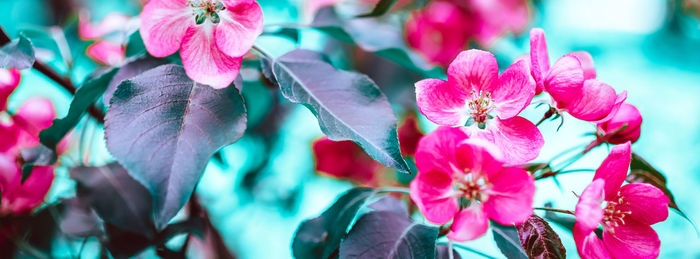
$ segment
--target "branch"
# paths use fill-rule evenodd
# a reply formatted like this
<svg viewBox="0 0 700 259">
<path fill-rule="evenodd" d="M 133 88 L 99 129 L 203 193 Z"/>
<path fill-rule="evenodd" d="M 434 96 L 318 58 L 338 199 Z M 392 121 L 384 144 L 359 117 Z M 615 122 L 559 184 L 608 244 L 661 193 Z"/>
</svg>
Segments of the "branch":
<svg viewBox="0 0 700 259">
<path fill-rule="evenodd" d="M 45 64 L 38 60 L 37 59 L 33 65 L 33 68 L 40 72 L 53 81 L 57 83 L 64 89 L 72 95 L 76 94 L 77 88 L 73 84 L 70 79 L 62 76 Z M 89 115 L 96 119 L 100 123 L 104 123 L 104 118 L 105 114 L 101 109 L 94 105 L 91 105 L 88 110 Z M 9 36 L 0 25 L 0 46 L 4 45 L 12 41 Z"/>
</svg>

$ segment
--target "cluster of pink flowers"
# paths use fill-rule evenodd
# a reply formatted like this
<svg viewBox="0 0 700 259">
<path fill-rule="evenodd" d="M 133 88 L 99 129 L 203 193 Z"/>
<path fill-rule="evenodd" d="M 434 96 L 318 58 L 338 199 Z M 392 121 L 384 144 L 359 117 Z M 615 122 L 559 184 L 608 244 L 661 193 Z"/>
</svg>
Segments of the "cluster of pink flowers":
<svg viewBox="0 0 700 259">
<path fill-rule="evenodd" d="M 449 0 L 433 0 L 424 8 L 413 12 L 412 16 L 406 23 L 406 32 L 407 42 L 430 61 L 446 67 L 471 40 L 484 47 L 490 46 L 503 34 L 507 32 L 518 32 L 526 29 L 530 16 L 530 8 L 527 0 L 469 0 L 465 1 Z"/>
<path fill-rule="evenodd" d="M 55 116 L 54 107 L 50 100 L 43 98 L 32 98 L 23 103 L 15 113 L 10 115 L 7 109 L 7 101 L 9 97 L 19 84 L 21 78 L 19 71 L 12 69 L 0 69 L 0 189 L 2 200 L 0 207 L 0 216 L 11 214 L 15 215 L 29 213 L 42 203 L 53 181 L 54 175 L 54 167 L 46 166 L 40 166 L 34 167 L 32 173 L 25 182 L 21 184 L 22 168 L 21 150 L 35 147 L 40 144 L 38 136 L 40 131 L 50 126 Z"/>
<path fill-rule="evenodd" d="M 78 29 L 79 37 L 83 40 L 96 41 L 87 47 L 86 53 L 89 57 L 102 64 L 106 65 L 115 66 L 121 64 L 125 59 L 125 46 L 130 30 L 130 24 L 133 24 L 132 19 L 125 15 L 117 13 L 111 13 L 106 16 L 99 22 L 95 24 L 90 21 L 90 17 L 87 11 L 80 12 Z"/>
<path fill-rule="evenodd" d="M 507 225 L 518 225 L 528 219 L 533 210 L 532 204 L 535 188 L 533 176 L 519 166 L 536 158 L 545 141 L 535 124 L 517 115 L 532 102 L 534 96 L 546 92 L 551 96 L 550 113 L 568 113 L 576 118 L 595 123 L 598 137 L 587 150 L 602 143 L 618 144 L 596 172 L 593 183 L 582 192 L 575 214 L 577 221 L 574 235 L 580 256 L 587 258 L 647 258 L 657 256 L 660 245 L 657 235 L 649 225 L 665 220 L 668 214 L 668 199 L 661 190 L 649 184 L 634 183 L 622 186 L 630 166 L 631 156 L 630 144 L 639 139 L 642 117 L 635 107 L 626 103 L 626 92 L 617 94 L 612 87 L 597 80 L 592 58 L 587 52 L 575 52 L 564 56 L 550 66 L 544 35 L 542 29 L 533 29 L 530 34 L 531 51 L 529 55 L 519 58 L 499 75 L 495 57 L 490 53 L 479 50 L 462 51 L 447 68 L 447 81 L 436 79 L 424 79 L 415 84 L 418 109 L 431 121 L 442 126 L 420 140 L 415 157 L 418 174 L 410 185 L 411 197 L 428 221 L 440 225 L 452 222 L 448 238 L 457 241 L 472 240 L 484 234 L 488 228 L 488 219 Z M 593 231 L 601 224 L 604 232 L 601 240 Z"/>
<path fill-rule="evenodd" d="M 263 17 L 261 7 L 254 0 L 152 0 L 146 3 L 140 16 L 141 20 L 140 32 L 147 50 L 152 55 L 156 57 L 166 57 L 180 50 L 180 54 L 185 71 L 190 78 L 199 83 L 209 85 L 215 88 L 223 88 L 229 86 L 237 76 L 241 66 L 242 58 L 251 48 L 263 29 Z"/>
</svg>

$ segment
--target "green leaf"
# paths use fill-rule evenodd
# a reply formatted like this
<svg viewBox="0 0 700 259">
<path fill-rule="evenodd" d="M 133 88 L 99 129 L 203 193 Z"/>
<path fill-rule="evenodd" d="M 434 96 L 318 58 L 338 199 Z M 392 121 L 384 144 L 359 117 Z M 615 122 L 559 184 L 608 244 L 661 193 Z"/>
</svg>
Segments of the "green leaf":
<svg viewBox="0 0 700 259">
<path fill-rule="evenodd" d="M 492 231 L 494 235 L 494 239 L 498 247 L 505 256 L 510 259 L 527 259 L 528 257 L 527 253 L 523 247 L 520 240 L 517 229 L 513 226 L 502 225 L 496 222 L 492 221 L 491 222 Z"/>
<path fill-rule="evenodd" d="M 294 50 L 274 60 L 272 65 L 274 75 L 284 96 L 292 102 L 304 104 L 308 108 L 317 116 L 321 130 L 333 141 L 350 140 L 357 142 L 372 158 L 387 166 L 403 172 L 409 172 L 408 166 L 401 154 L 397 134 L 397 120 L 386 97 L 371 79 L 365 75 L 354 72 L 338 70 L 329 63 L 326 57 L 319 53 L 307 50 Z"/>
<path fill-rule="evenodd" d="M 246 127 L 246 111 L 242 97 L 236 87 L 216 89 L 206 85 L 197 84 L 187 76 L 183 67 L 171 64 L 167 64 L 147 71 L 121 83 L 111 99 L 111 103 L 105 118 L 105 135 L 107 147 L 111 154 L 128 170 L 130 175 L 149 189 L 154 203 L 156 228 L 160 230 L 184 205 L 191 195 L 213 153 L 223 146 L 233 143 L 243 135 Z"/>
<path fill-rule="evenodd" d="M 77 89 L 69 108 L 68 114 L 63 118 L 59 119 L 55 119 L 50 127 L 40 132 L 39 136 L 41 144 L 55 151 L 58 144 L 79 122 L 82 117 L 91 105 L 95 103 L 102 95 L 115 74 L 117 73 L 118 69 L 114 68 L 107 71 L 87 79 L 83 86 Z"/>
<path fill-rule="evenodd" d="M 333 254 L 339 247 L 341 239 L 345 237 L 347 229 L 360 208 L 364 205 L 366 201 L 377 193 L 376 190 L 361 188 L 354 188 L 345 193 L 328 209 L 318 217 L 305 221 L 300 225 L 295 234 L 292 246 L 292 250 L 294 257 L 299 259 L 312 258 L 327 258 Z"/>
<path fill-rule="evenodd" d="M 690 220 L 683 211 L 681 211 L 676 202 L 673 195 L 667 186 L 667 181 L 665 176 L 661 172 L 657 170 L 641 157 L 638 154 L 632 153 L 632 160 L 630 166 L 631 171 L 626 180 L 631 183 L 648 183 L 658 188 L 664 192 L 669 199 L 669 207 L 675 210 L 688 221 Z"/>
<path fill-rule="evenodd" d="M 24 69 L 31 68 L 35 61 L 34 50 L 31 43 L 25 36 L 20 34 L 19 38 L 11 41 L 0 48 L 0 67 L 9 67 L 19 69 Z"/>
<path fill-rule="evenodd" d="M 519 235 L 522 247 L 526 250 L 528 258 L 566 258 L 566 251 L 562 244 L 560 239 L 545 220 L 533 214 L 529 219 L 522 224 L 515 226 Z"/>
<path fill-rule="evenodd" d="M 360 15 L 357 17 L 371 17 L 380 16 L 384 14 L 389 11 L 392 6 L 398 1 L 396 0 L 380 0 L 375 6 L 371 12 L 366 14 Z"/>
<path fill-rule="evenodd" d="M 438 234 L 438 228 L 425 225 L 412 221 L 409 217 L 389 211 L 374 211 L 361 216 L 340 245 L 339 258 L 389 258 L 393 259 L 406 258 L 426 258 L 428 259 L 435 258 L 437 252 L 436 247 L 436 241 Z"/>
</svg>

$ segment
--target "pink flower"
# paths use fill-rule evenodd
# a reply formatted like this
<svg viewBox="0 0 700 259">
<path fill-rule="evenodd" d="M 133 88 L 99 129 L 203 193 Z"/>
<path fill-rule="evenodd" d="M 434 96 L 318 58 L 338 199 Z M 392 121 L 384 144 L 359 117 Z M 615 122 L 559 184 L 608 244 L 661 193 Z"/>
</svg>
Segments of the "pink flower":
<svg viewBox="0 0 700 259">
<path fill-rule="evenodd" d="M 98 41 L 88 46 L 86 50 L 87 55 L 96 61 L 103 64 L 114 66 L 121 64 L 125 59 L 125 49 L 122 45 L 113 43 L 109 41 Z"/>
<path fill-rule="evenodd" d="M 618 95 L 612 87 L 595 79 L 596 73 L 591 55 L 586 52 L 574 52 L 561 57 L 550 67 L 545 35 L 543 29 L 535 28 L 530 31 L 530 44 L 531 50 L 530 55 L 531 73 L 537 84 L 537 94 L 546 91 L 550 94 L 553 100 L 553 105 L 561 111 L 566 111 L 573 116 L 579 119 L 594 122 L 599 122 L 607 120 L 617 111 L 626 98 L 626 91 Z"/>
<path fill-rule="evenodd" d="M 99 23 L 95 24 L 91 23 L 87 11 L 81 11 L 79 18 L 79 25 L 78 27 L 79 37 L 84 40 L 94 40 L 95 42 L 87 47 L 86 54 L 91 58 L 99 63 L 112 66 L 116 66 L 122 63 L 125 59 L 125 45 L 131 30 L 135 30 L 133 19 L 125 15 L 118 13 L 110 13 L 102 19 Z"/>
<path fill-rule="evenodd" d="M 421 80 L 415 84 L 418 108 L 428 119 L 440 125 L 449 126 L 470 126 L 463 128 L 469 135 L 486 140 L 495 144 L 503 153 L 505 161 L 510 165 L 521 164 L 536 158 L 544 142 L 541 134 L 535 125 L 529 121 L 517 115 L 529 104 L 534 95 L 535 85 L 530 76 L 526 62 L 520 61 L 510 66 L 499 76 L 495 57 L 490 53 L 479 50 L 469 50 L 461 53 L 450 65 L 447 71 L 448 80 L 430 79 Z"/>
<path fill-rule="evenodd" d="M 179 49 L 183 65 L 188 76 L 198 83 L 206 84 L 216 88 L 223 88 L 229 86 L 237 76 L 241 65 L 242 57 L 252 46 L 257 37 L 263 32 L 263 19 L 261 7 L 254 0 L 151 0 L 145 6 L 140 16 L 142 21 L 140 32 L 147 50 L 152 55 L 156 57 L 163 57 L 173 54 Z"/>
<path fill-rule="evenodd" d="M 9 97 L 19 84 L 21 79 L 21 74 L 17 69 L 11 68 L 7 69 L 3 68 L 0 68 L 0 112 L 7 109 L 7 101 Z"/>
<path fill-rule="evenodd" d="M 617 112 L 613 115 L 611 119 L 597 124 L 599 131 L 603 133 L 602 137 L 606 140 L 605 142 L 613 144 L 622 144 L 628 141 L 632 143 L 636 142 L 639 138 L 641 133 L 641 128 L 642 118 L 640 113 L 636 107 L 630 104 L 623 103 Z"/>
<path fill-rule="evenodd" d="M 505 32 L 518 32 L 526 28 L 530 16 L 528 3 L 524 0 L 470 0 L 466 1 L 446 0 L 430 1 L 425 8 L 414 12 L 406 23 L 406 35 L 408 44 L 419 52 L 431 62 L 446 66 L 454 59 L 470 40 L 474 40 L 481 46 L 488 47 Z"/>
<path fill-rule="evenodd" d="M 25 182 L 21 183 L 22 173 L 20 159 L 20 150 L 36 147 L 39 143 L 38 134 L 42 130 L 50 126 L 55 116 L 54 108 L 49 99 L 35 98 L 25 102 L 11 119 L 10 124 L 0 123 L 0 140 L 3 144 L 0 153 L 0 189 L 2 193 L 2 203 L 0 207 L 0 215 L 9 214 L 19 214 L 28 213 L 41 204 L 49 189 L 54 177 L 53 168 L 49 166 L 42 166 L 34 167 L 31 175 Z M 5 143 L 12 143 L 7 147 Z"/>
<path fill-rule="evenodd" d="M 504 167 L 500 151 L 492 144 L 479 139 L 469 139 L 463 131 L 457 128 L 441 127 L 420 140 L 416 157 L 417 175 L 410 185 L 410 196 L 428 221 L 437 224 L 445 224 L 453 220 L 448 238 L 457 241 L 466 241 L 475 239 L 487 232 L 489 219 L 508 225 L 519 224 L 527 220 L 532 213 L 532 203 L 535 190 L 534 179 L 525 169 L 514 167 Z"/>
<path fill-rule="evenodd" d="M 573 233 L 579 255 L 583 258 L 657 258 L 660 248 L 660 241 L 656 233 L 649 225 L 664 221 L 668 216 L 668 207 L 669 199 L 661 190 L 652 185 L 644 183 L 634 183 L 622 185 L 625 180 L 631 160 L 630 142 L 615 146 L 596 172 L 592 183 L 585 188 L 576 207 L 575 215 L 577 219 Z M 593 231 L 602 225 L 602 240 Z"/>
<path fill-rule="evenodd" d="M 349 180 L 365 186 L 377 186 L 375 176 L 379 170 L 384 168 L 380 163 L 374 160 L 366 154 L 360 146 L 351 141 L 335 141 L 322 137 L 312 143 L 312 149 L 314 154 L 316 165 L 315 170 L 336 178 Z"/>
</svg>

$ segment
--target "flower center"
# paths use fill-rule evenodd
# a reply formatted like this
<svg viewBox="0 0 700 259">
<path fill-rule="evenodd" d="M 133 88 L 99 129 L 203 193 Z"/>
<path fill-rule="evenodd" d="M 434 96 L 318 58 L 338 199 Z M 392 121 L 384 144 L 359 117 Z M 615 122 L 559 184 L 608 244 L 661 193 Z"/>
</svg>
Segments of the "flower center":
<svg viewBox="0 0 700 259">
<path fill-rule="evenodd" d="M 606 206 L 604 210 L 604 216 L 602 222 L 604 229 L 608 230 L 612 233 L 614 233 L 614 228 L 625 224 L 625 218 L 632 213 L 630 211 L 620 210 L 620 206 L 630 204 L 624 200 L 622 196 L 619 196 L 620 193 L 618 191 L 618 199 L 615 201 L 608 201 Z"/>
<path fill-rule="evenodd" d="M 471 173 L 467 170 L 465 170 L 465 173 L 455 173 L 454 176 L 455 178 L 453 187 L 457 193 L 457 196 L 461 198 L 463 202 L 469 203 L 478 201 L 483 202 L 488 199 L 488 195 L 485 191 L 489 188 L 490 185 L 485 177 L 480 174 L 476 173 Z M 463 207 L 469 206 L 466 203 Z"/>
<path fill-rule="evenodd" d="M 213 24 L 217 24 L 220 22 L 220 18 L 217 12 L 227 9 L 222 2 L 215 0 L 188 0 L 187 5 L 191 7 L 192 9 L 196 24 L 199 25 L 203 24 L 208 18 Z"/>
<path fill-rule="evenodd" d="M 472 98 L 468 101 L 466 105 L 469 111 L 471 116 L 467 122 L 465 126 L 469 126 L 476 123 L 480 129 L 485 129 L 487 119 L 491 119 L 495 117 L 489 113 L 491 113 L 494 110 L 495 106 L 490 92 L 479 91 L 478 94 L 476 91 L 472 91 L 471 94 Z"/>
</svg>

